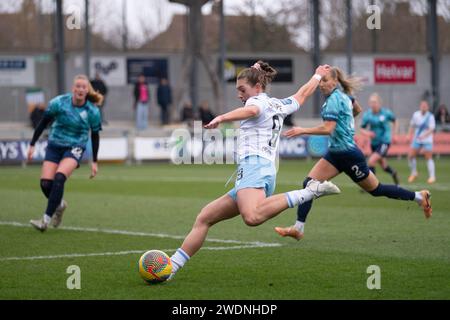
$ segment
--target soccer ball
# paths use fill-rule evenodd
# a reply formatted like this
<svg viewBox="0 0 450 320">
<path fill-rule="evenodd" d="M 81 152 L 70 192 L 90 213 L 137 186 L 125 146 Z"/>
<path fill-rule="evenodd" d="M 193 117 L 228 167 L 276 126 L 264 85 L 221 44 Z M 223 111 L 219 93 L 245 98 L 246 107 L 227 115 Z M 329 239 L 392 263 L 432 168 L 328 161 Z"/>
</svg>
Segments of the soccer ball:
<svg viewBox="0 0 450 320">
<path fill-rule="evenodd" d="M 158 250 L 151 250 L 144 253 L 140 258 L 138 264 L 138 270 L 140 275 L 144 280 L 146 282 L 151 284 L 163 282 L 170 276 L 172 269 L 172 265 L 171 261 L 169 257 L 165 252 Z"/>
</svg>

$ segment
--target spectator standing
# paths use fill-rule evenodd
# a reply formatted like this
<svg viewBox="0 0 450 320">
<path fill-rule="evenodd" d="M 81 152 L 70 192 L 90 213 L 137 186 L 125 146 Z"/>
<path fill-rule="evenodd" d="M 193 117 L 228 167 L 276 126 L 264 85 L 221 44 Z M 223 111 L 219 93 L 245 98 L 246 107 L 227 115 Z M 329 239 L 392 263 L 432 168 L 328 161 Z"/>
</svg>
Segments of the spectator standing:
<svg viewBox="0 0 450 320">
<path fill-rule="evenodd" d="M 148 84 L 147 83 L 144 75 L 142 73 L 138 78 L 138 80 L 134 87 L 134 97 L 135 101 L 134 105 L 136 117 L 136 126 L 137 130 L 145 130 L 148 126 L 149 103 L 150 99 Z"/>
<path fill-rule="evenodd" d="M 164 125 L 169 123 L 169 113 L 170 115 L 169 109 L 172 102 L 172 94 L 170 85 L 167 78 L 161 78 L 159 84 L 157 88 L 157 102 L 161 109 L 161 125 Z"/>
</svg>

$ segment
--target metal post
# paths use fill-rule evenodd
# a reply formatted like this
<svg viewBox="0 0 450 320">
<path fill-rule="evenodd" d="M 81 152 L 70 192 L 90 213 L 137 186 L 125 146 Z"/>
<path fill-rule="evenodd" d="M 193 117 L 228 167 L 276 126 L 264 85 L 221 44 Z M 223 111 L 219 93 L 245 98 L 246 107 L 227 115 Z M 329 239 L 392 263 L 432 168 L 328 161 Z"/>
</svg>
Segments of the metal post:
<svg viewBox="0 0 450 320">
<path fill-rule="evenodd" d="M 371 30 L 371 35 L 372 49 L 372 53 L 376 53 L 378 50 L 377 41 L 378 43 L 377 36 L 377 29 L 373 28 L 375 29 Z M 375 0 L 371 0 L 370 4 L 373 6 L 374 4 L 375 6 Z"/>
<path fill-rule="evenodd" d="M 189 8 L 189 25 L 190 43 L 189 41 L 190 49 L 191 57 L 192 57 L 190 77 L 190 94 L 194 117 L 197 115 L 198 95 L 198 50 L 200 50 L 199 45 L 199 39 L 202 35 L 201 34 L 199 21 L 201 13 L 201 6 L 196 0 Z"/>
<path fill-rule="evenodd" d="M 225 28 L 224 5 L 224 0 L 220 0 L 220 29 L 219 33 L 220 45 L 220 49 L 219 68 L 221 84 L 222 92 L 222 100 L 221 106 L 224 107 L 226 106 L 226 88 L 225 69 L 226 49 Z M 219 110 L 220 114 L 224 112 L 224 110 Z"/>
<path fill-rule="evenodd" d="M 57 75 L 57 88 L 58 94 L 63 94 L 65 91 L 65 70 L 64 39 L 64 28 L 62 6 L 63 8 L 63 0 L 56 0 L 56 22 L 55 26 L 56 38 L 56 45 Z"/>
<path fill-rule="evenodd" d="M 313 67 L 313 72 L 315 72 L 315 68 L 320 65 L 320 59 L 321 61 L 320 52 L 320 38 L 319 40 L 320 32 L 320 28 L 319 17 L 320 13 L 319 9 L 320 5 L 320 0 L 311 0 L 312 10 L 312 28 L 313 36 L 312 34 L 313 42 L 313 53 L 312 57 Z M 313 104 L 314 116 L 319 115 L 320 111 L 320 102 L 321 100 L 319 91 L 315 91 L 313 98 Z"/>
<path fill-rule="evenodd" d="M 439 105 L 440 100 L 439 79 L 439 63 L 438 40 L 437 10 L 437 0 L 428 0 L 428 9 L 429 33 L 428 31 L 429 39 L 429 54 L 431 66 L 432 103 L 432 112 L 434 113 L 437 109 Z"/>
<path fill-rule="evenodd" d="M 87 77 L 90 77 L 90 67 L 91 47 L 91 38 L 89 20 L 89 0 L 85 0 L 85 52 L 85 62 L 84 60 L 85 66 L 85 73 Z"/>
<path fill-rule="evenodd" d="M 123 27 L 122 34 L 122 48 L 124 52 L 127 51 L 128 34 L 127 21 L 127 16 L 126 18 L 127 10 L 127 2 L 126 0 L 122 0 L 122 29 Z"/>
<path fill-rule="evenodd" d="M 347 23 L 346 35 L 347 41 L 346 46 L 347 44 L 347 51 L 346 49 L 347 55 L 347 72 L 350 76 L 351 75 L 353 71 L 352 58 L 352 0 L 346 0 Z"/>
</svg>

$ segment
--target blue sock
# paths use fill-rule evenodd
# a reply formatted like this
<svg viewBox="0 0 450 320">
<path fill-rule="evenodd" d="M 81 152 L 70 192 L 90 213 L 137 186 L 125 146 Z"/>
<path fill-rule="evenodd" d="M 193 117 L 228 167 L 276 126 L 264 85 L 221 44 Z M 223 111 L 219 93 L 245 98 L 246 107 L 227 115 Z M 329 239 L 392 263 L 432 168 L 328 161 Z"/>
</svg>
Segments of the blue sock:
<svg viewBox="0 0 450 320">
<path fill-rule="evenodd" d="M 408 200 L 413 201 L 415 198 L 415 192 L 410 191 L 402 188 L 396 185 L 384 185 L 380 183 L 373 191 L 369 192 L 372 195 L 376 197 L 383 196 L 394 199 L 404 200 Z"/>
</svg>

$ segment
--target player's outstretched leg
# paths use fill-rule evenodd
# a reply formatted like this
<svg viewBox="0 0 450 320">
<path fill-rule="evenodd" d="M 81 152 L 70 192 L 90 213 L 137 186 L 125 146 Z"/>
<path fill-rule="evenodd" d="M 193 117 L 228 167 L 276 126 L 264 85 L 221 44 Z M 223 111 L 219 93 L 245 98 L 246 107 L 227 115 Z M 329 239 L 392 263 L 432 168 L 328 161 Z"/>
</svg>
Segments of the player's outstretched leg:
<svg viewBox="0 0 450 320">
<path fill-rule="evenodd" d="M 240 214 L 235 201 L 227 194 L 209 203 L 203 208 L 197 217 L 192 229 L 185 239 L 183 243 L 171 257 L 172 267 L 172 272 L 168 280 L 172 280 L 179 269 L 181 269 L 185 264 L 202 246 L 205 240 L 210 227 L 220 221 L 232 218 Z"/>
</svg>

